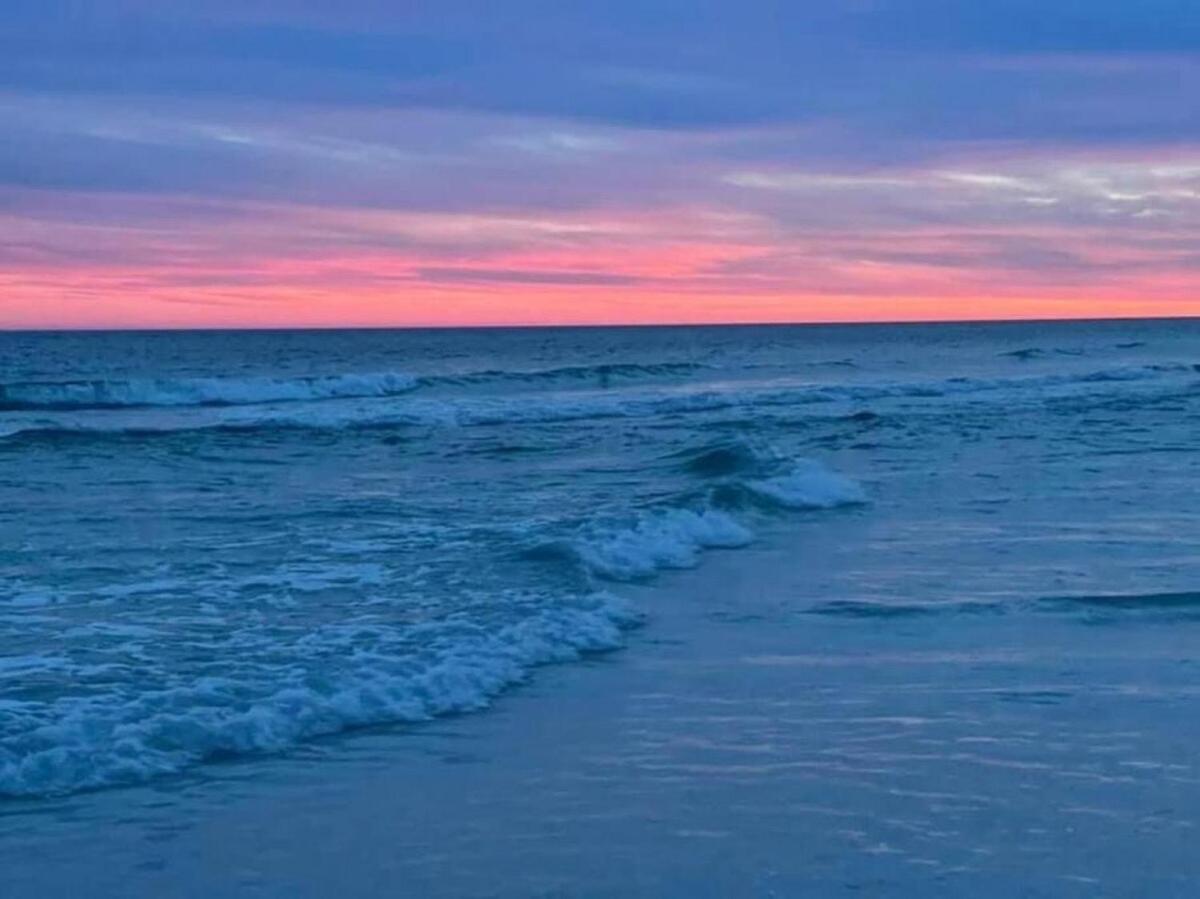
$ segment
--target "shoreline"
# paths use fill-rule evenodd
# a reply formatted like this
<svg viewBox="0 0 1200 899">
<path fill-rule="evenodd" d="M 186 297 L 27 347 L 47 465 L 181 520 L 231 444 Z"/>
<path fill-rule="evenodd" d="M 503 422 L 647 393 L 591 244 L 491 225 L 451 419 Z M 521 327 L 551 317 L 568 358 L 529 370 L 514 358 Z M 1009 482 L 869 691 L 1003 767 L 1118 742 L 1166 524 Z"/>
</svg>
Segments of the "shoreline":
<svg viewBox="0 0 1200 899">
<path fill-rule="evenodd" d="M 888 531 L 886 514 L 848 511 L 802 516 L 747 549 L 709 554 L 699 568 L 665 575 L 652 585 L 618 590 L 649 616 L 620 651 L 544 668 L 483 712 L 330 738 L 287 755 L 206 767 L 195 776 L 54 800 L 42 815 L 6 814 L 0 820 L 0 861 L 17 896 L 126 896 L 487 896 L 962 895 L 1136 895 L 1136 888 L 1181 897 L 1200 870 L 1191 850 L 1194 821 L 1186 807 L 1171 810 L 1189 781 L 1177 767 L 1191 758 L 1184 744 L 1168 748 L 1177 758 L 1138 768 L 1092 749 L 1131 741 L 1132 723 L 1147 724 L 1135 697 L 1094 681 L 1088 666 L 1112 667 L 1136 648 L 1176 664 L 1196 656 L 1184 635 L 1129 631 L 1072 659 L 1065 638 L 1078 623 L 976 615 L 867 618 L 812 613 L 822 600 L 846 597 L 846 566 Z M 1156 871 L 1137 874 L 1131 834 L 1145 835 L 1150 820 Z M 1148 732 L 1131 756 L 1140 759 L 1162 737 Z M 1123 836 L 1127 843 L 1120 859 L 1103 848 Z"/>
</svg>

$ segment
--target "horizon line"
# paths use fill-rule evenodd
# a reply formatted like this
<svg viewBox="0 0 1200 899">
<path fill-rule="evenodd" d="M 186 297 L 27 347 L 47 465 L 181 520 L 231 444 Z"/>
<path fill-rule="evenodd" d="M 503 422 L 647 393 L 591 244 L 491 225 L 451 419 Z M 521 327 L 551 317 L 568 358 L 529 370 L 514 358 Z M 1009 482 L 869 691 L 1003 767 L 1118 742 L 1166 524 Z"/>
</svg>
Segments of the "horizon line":
<svg viewBox="0 0 1200 899">
<path fill-rule="evenodd" d="M 207 327 L 170 326 L 98 327 L 0 327 L 0 334 L 202 333 L 311 331 L 316 332 L 381 331 L 540 330 L 709 328 L 922 326 L 935 325 L 992 325 L 1200 321 L 1200 309 L 1195 313 L 1182 315 L 1060 316 L 1008 318 L 914 319 L 882 320 L 781 320 L 714 322 L 691 322 L 687 321 L 586 323 L 519 323 L 352 325 L 234 325 Z"/>
</svg>

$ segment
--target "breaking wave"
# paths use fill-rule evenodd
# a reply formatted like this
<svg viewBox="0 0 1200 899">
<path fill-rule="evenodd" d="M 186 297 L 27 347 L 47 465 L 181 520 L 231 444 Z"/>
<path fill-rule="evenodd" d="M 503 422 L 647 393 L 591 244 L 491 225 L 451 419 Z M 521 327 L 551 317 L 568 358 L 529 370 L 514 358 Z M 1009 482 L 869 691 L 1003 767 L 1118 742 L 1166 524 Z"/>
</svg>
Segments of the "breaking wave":
<svg viewBox="0 0 1200 899">
<path fill-rule="evenodd" d="M 736 548 L 748 545 L 755 537 L 751 530 L 724 512 L 713 510 L 674 509 L 644 516 L 627 527 L 580 537 L 568 544 L 570 551 L 593 573 L 612 580 L 625 581 L 646 578 L 664 569 L 685 569 L 697 565 L 702 550 L 714 548 Z"/>
<path fill-rule="evenodd" d="M 0 741 L 0 796 L 45 796 L 138 782 L 181 771 L 203 761 L 222 757 L 282 751 L 310 738 L 368 725 L 423 721 L 441 715 L 485 708 L 494 695 L 525 678 L 532 667 L 577 659 L 581 654 L 615 649 L 622 644 L 621 632 L 641 620 L 624 601 L 604 593 L 571 603 L 556 605 L 495 631 L 465 622 L 425 626 L 424 649 L 415 654 L 399 644 L 411 635 L 379 628 L 366 635 L 359 626 L 353 638 L 372 647 L 352 652 L 346 670 L 335 675 L 304 672 L 305 665 L 296 664 L 281 682 L 205 677 L 192 684 L 124 698 L 117 691 L 97 699 L 62 700 L 50 716 L 30 703 L 0 701 L 0 733 L 14 734 Z"/>
<path fill-rule="evenodd" d="M 526 555 L 544 558 L 567 558 L 583 566 L 589 573 L 609 581 L 633 581 L 647 579 L 664 570 L 696 567 L 704 550 L 742 548 L 755 540 L 754 530 L 726 510 L 705 506 L 698 508 L 667 508 L 644 512 L 627 522 L 583 525 L 575 535 L 538 544 Z M 729 485 L 758 495 L 769 504 L 788 509 L 828 509 L 867 502 L 865 490 L 855 480 L 831 471 L 813 460 L 799 460 L 788 474 L 760 481 L 734 481 Z M 692 458 L 705 458 L 704 453 Z"/>
<path fill-rule="evenodd" d="M 746 489 L 759 498 L 788 509 L 829 509 L 841 506 L 861 504 L 867 502 L 867 496 L 861 485 L 852 479 L 831 471 L 810 460 L 803 460 L 786 474 L 761 480 L 752 480 L 745 484 Z"/>
<path fill-rule="evenodd" d="M 206 760 L 283 751 L 307 739 L 370 725 L 423 721 L 441 715 L 480 709 L 505 688 L 524 679 L 531 668 L 620 647 L 622 630 L 638 624 L 641 616 L 623 600 L 601 591 L 569 597 L 506 598 L 499 606 L 530 607 L 524 618 L 503 625 L 457 616 L 412 626 L 357 622 L 328 626 L 295 644 L 280 640 L 268 655 L 289 660 L 284 668 L 247 659 L 229 672 L 203 676 L 192 684 L 61 698 L 51 704 L 0 699 L 0 747 L 0 796 L 44 796 L 139 782 L 187 769 Z M 645 510 L 622 521 L 584 523 L 570 536 L 541 543 L 526 555 L 567 560 L 595 579 L 620 582 L 645 580 L 664 570 L 694 567 L 706 550 L 743 548 L 756 538 L 752 529 L 729 513 L 712 507 Z M 803 460 L 774 487 L 788 508 L 830 507 L 864 498 L 856 482 Z M 120 633 L 134 643 L 156 633 L 128 630 Z M 354 569 L 355 581 L 367 583 L 370 575 Z M 692 456 L 698 460 L 715 450 L 711 447 Z M 769 454 L 758 457 L 763 464 L 774 464 Z M 255 632 L 244 639 L 262 641 Z"/>
</svg>

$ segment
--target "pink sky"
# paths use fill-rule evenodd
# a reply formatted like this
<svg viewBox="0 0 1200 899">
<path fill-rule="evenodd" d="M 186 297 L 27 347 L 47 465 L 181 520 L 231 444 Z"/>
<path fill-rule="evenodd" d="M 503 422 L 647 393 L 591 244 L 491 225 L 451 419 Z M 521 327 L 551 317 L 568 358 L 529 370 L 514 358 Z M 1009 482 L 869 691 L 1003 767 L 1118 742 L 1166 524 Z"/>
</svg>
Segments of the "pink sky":
<svg viewBox="0 0 1200 899">
<path fill-rule="evenodd" d="M 0 217 L 9 240 L 0 279 L 0 328 L 307 327 L 857 321 L 1184 316 L 1200 313 L 1193 259 L 1177 232 L 1200 221 L 1190 196 L 1192 169 L 1168 176 L 1127 163 L 1068 168 L 1045 160 L 990 173 L 919 170 L 887 179 L 792 171 L 717 175 L 721 202 L 540 210 L 430 212 L 138 195 L 23 192 Z"/>
<path fill-rule="evenodd" d="M 1046 185 L 1017 191 L 1006 181 L 919 174 L 907 185 L 780 174 L 745 180 L 752 203 L 659 209 L 613 208 L 546 212 L 412 212 L 282 204 L 213 203 L 202 198 L 25 194 L 0 220 L 11 240 L 0 276 L 1 328 L 262 328 L 266 326 L 373 326 L 804 322 L 1033 318 L 1169 317 L 1200 313 L 1194 270 L 1166 228 L 1121 234 L 1144 207 L 1108 213 L 1113 220 L 1083 226 L 1063 219 L 1080 211 L 1044 213 L 1046 206 L 1071 203 L 1085 211 L 1095 197 L 1047 197 L 1040 205 L 1026 202 Z M 975 207 L 958 221 L 914 223 L 874 213 L 875 206 L 904 204 L 913 219 L 932 204 L 956 204 L 965 189 Z M 780 224 L 789 202 L 821 203 L 821 216 Z M 1146 202 L 1178 203 L 1175 185 Z M 1015 218 L 1006 217 L 1013 202 L 1032 207 Z"/>
</svg>

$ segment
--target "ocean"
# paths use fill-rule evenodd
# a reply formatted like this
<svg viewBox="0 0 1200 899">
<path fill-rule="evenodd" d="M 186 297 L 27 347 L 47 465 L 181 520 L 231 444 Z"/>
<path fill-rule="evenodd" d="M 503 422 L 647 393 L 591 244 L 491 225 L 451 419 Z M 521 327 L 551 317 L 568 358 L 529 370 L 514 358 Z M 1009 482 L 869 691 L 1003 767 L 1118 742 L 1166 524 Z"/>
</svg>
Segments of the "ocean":
<svg viewBox="0 0 1200 899">
<path fill-rule="evenodd" d="M 0 334 L 0 862 L 12 896 L 86 895 L 381 895 L 370 866 L 387 854 L 393 895 L 729 895 L 866 894 L 875 895 L 1187 895 L 1200 871 L 1191 848 L 1200 820 L 1200 321 L 562 329 Z M 355 834 L 356 876 L 321 881 L 298 808 L 331 783 L 349 785 L 319 813 L 331 833 Z M 197 864 L 216 807 L 260 823 L 233 842 L 257 861 L 242 868 Z M 403 807 L 413 814 L 365 839 L 362 824 Z M 453 735 L 469 734 L 473 766 L 456 757 Z M 397 805 L 372 807 L 382 776 Z"/>
</svg>

